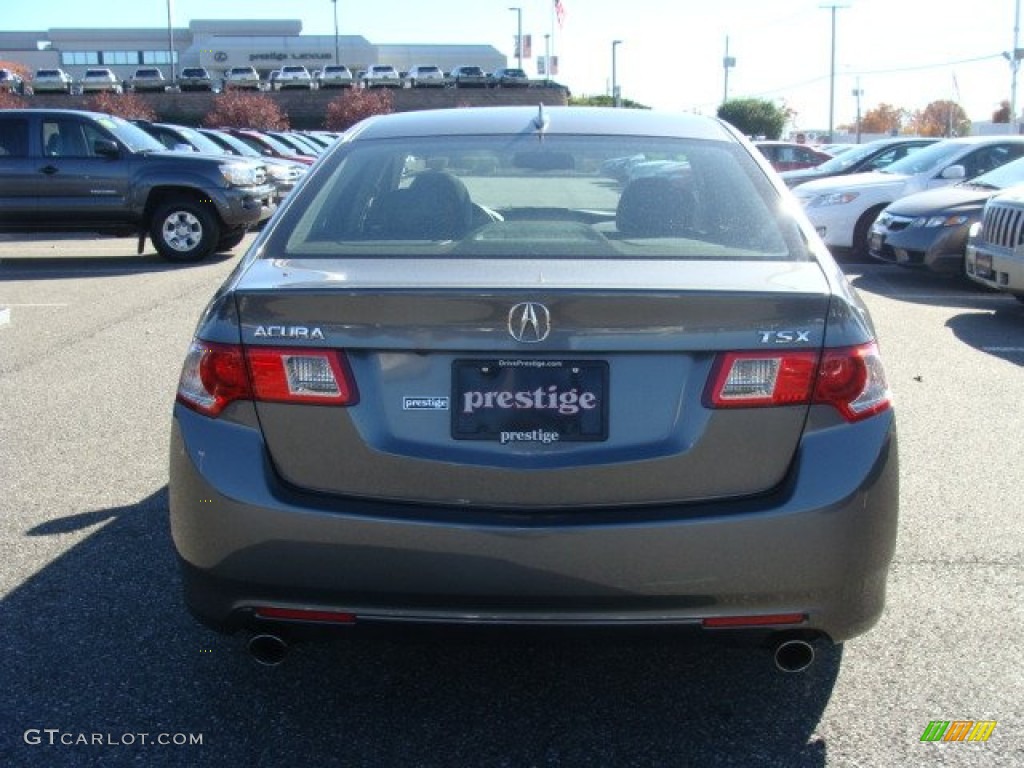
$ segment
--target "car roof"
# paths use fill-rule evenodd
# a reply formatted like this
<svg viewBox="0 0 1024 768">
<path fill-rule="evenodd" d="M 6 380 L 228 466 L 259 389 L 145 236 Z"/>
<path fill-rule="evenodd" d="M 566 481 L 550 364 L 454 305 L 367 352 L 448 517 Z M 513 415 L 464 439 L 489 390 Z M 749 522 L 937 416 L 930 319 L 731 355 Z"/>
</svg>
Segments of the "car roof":
<svg viewBox="0 0 1024 768">
<path fill-rule="evenodd" d="M 444 109 L 415 111 L 376 116 L 364 121 L 352 135 L 361 139 L 370 139 L 446 135 L 515 134 L 536 131 L 536 123 L 541 119 L 546 123 L 545 133 L 549 135 L 565 134 L 628 135 L 683 137 L 723 141 L 733 140 L 735 133 L 717 118 L 681 113 L 598 107 L 559 107 L 496 106 L 461 110 Z"/>
</svg>

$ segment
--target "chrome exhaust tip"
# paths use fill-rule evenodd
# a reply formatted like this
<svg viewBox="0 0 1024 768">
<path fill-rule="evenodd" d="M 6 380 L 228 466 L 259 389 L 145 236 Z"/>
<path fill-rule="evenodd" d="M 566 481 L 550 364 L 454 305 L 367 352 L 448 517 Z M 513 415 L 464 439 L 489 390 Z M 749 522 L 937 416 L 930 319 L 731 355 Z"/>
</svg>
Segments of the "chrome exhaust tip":
<svg viewBox="0 0 1024 768">
<path fill-rule="evenodd" d="M 807 641 L 800 639 L 787 639 L 776 644 L 773 655 L 775 665 L 780 671 L 793 673 L 805 671 L 814 661 L 815 653 L 813 646 Z"/>
<path fill-rule="evenodd" d="M 248 642 L 248 651 L 257 662 L 265 666 L 279 666 L 288 654 L 289 646 L 280 636 L 269 634 L 259 634 L 253 636 Z"/>
</svg>

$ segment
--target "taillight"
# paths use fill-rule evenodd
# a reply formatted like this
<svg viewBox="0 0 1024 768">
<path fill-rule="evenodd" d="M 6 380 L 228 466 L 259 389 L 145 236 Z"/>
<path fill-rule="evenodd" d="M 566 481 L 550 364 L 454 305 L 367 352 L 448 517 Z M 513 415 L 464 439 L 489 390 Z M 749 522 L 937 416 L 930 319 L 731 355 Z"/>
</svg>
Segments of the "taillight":
<svg viewBox="0 0 1024 768">
<path fill-rule="evenodd" d="M 296 348 L 243 347 L 194 340 L 186 357 L 179 383 L 177 398 L 179 402 L 205 415 L 216 416 L 232 401 L 250 399 L 258 401 L 308 403 L 331 405 L 353 405 L 357 400 L 357 393 L 342 353 L 335 350 Z"/>
<path fill-rule="evenodd" d="M 741 408 L 807 404 L 811 403 L 833 405 L 849 423 L 860 420 L 891 407 L 891 396 L 876 345 L 869 343 L 861 346 L 825 350 L 821 353 L 803 350 L 774 352 L 731 352 L 720 355 L 714 365 L 704 399 L 706 406 L 714 408 Z"/>
</svg>

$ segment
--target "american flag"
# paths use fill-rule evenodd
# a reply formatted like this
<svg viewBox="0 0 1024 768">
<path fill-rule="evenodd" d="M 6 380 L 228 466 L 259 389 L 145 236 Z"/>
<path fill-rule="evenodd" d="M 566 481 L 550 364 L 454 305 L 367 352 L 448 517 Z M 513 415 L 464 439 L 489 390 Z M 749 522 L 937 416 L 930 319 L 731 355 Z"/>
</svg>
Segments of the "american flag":
<svg viewBox="0 0 1024 768">
<path fill-rule="evenodd" d="M 559 0 L 554 0 L 554 8 L 560 30 L 564 26 L 565 14 L 565 9 L 563 3 Z"/>
</svg>

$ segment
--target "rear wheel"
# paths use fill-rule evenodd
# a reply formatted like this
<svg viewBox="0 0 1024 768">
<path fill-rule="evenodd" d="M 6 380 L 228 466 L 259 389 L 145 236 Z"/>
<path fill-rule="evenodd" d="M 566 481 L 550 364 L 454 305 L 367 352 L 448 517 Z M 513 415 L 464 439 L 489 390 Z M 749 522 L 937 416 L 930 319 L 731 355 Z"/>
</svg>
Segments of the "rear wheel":
<svg viewBox="0 0 1024 768">
<path fill-rule="evenodd" d="M 172 262 L 194 262 L 202 260 L 212 253 L 220 241 L 220 227 L 217 219 L 208 204 L 189 199 L 179 199 L 159 204 L 154 211 L 150 224 L 150 235 L 157 250 L 162 257 Z"/>
</svg>

